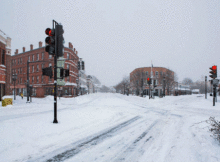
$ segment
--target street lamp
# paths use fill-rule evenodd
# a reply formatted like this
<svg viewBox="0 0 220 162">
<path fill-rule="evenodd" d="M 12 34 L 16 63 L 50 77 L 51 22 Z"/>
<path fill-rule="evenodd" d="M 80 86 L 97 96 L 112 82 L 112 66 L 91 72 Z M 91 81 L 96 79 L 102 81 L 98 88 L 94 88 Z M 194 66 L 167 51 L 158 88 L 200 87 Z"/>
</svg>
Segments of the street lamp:
<svg viewBox="0 0 220 162">
<path fill-rule="evenodd" d="M 163 95 L 165 98 L 165 77 L 163 77 Z"/>
<path fill-rule="evenodd" d="M 12 79 L 14 82 L 14 100 L 16 100 L 15 91 L 15 83 L 17 79 L 17 74 L 12 74 Z"/>
<path fill-rule="evenodd" d="M 78 95 L 78 89 L 79 79 L 76 79 L 77 86 L 76 91 L 77 97 Z"/>
<path fill-rule="evenodd" d="M 89 82 L 87 82 L 88 93 L 89 95 Z"/>
</svg>

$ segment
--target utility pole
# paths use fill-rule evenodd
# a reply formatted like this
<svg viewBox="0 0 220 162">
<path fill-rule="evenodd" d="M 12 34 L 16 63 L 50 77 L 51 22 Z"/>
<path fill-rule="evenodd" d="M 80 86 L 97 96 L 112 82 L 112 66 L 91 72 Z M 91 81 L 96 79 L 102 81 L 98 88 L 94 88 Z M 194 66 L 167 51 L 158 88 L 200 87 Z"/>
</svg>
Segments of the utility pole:
<svg viewBox="0 0 220 162">
<path fill-rule="evenodd" d="M 29 82 L 30 84 L 29 77 L 29 59 L 27 62 L 27 103 L 29 103 L 29 94 L 30 96 L 29 91 Z"/>
<path fill-rule="evenodd" d="M 207 99 L 207 76 L 205 76 L 205 99 Z"/>
</svg>

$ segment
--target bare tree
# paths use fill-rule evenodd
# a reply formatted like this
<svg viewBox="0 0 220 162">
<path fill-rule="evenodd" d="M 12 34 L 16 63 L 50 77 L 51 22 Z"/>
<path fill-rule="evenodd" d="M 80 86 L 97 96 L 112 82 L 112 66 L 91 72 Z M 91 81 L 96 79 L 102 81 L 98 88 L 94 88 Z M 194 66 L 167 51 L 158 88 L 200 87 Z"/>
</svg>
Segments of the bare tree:
<svg viewBox="0 0 220 162">
<path fill-rule="evenodd" d="M 131 85 L 132 89 L 135 89 L 136 93 L 136 95 L 139 95 L 141 90 L 143 89 L 143 85 L 141 85 L 142 83 L 141 79 L 142 81 L 143 77 L 142 79 L 142 74 L 141 70 L 138 70 L 132 77 L 130 80 L 131 80 Z"/>
<path fill-rule="evenodd" d="M 119 83 L 115 86 L 113 87 L 115 88 L 117 93 L 121 91 L 121 93 L 122 91 L 124 95 L 126 90 L 127 92 L 128 90 L 128 88 L 130 84 L 130 80 L 129 76 L 124 76 L 121 82 Z"/>
<path fill-rule="evenodd" d="M 182 82 L 184 85 L 192 85 L 193 83 L 192 79 L 190 78 L 184 78 Z"/>
<path fill-rule="evenodd" d="M 161 75 L 159 75 L 158 82 L 159 80 L 159 84 L 163 84 L 163 80 L 165 77 L 165 86 L 167 90 L 168 95 L 170 95 L 170 91 L 173 90 L 178 79 L 178 78 L 175 72 L 172 71 L 168 69 Z"/>
</svg>

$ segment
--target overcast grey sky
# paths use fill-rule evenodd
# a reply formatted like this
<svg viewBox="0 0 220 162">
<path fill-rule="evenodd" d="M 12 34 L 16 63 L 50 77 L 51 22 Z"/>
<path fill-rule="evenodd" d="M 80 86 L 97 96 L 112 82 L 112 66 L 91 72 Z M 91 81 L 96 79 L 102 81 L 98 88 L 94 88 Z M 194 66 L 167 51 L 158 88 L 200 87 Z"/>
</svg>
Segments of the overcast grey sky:
<svg viewBox="0 0 220 162">
<path fill-rule="evenodd" d="M 151 66 L 151 59 L 154 66 L 169 68 L 177 73 L 180 82 L 186 77 L 190 77 L 195 81 L 201 79 L 201 76 L 209 75 L 209 67 L 215 64 L 220 67 L 220 0 L 111 0 L 107 1 L 101 0 L 22 0 L 0 0 L 0 29 L 12 38 L 12 55 L 18 48 L 20 53 L 23 47 L 30 50 L 30 44 L 34 44 L 34 48 L 38 47 L 38 42 L 42 41 L 45 46 L 45 29 L 52 26 L 53 19 L 62 24 L 64 29 L 65 46 L 68 46 L 68 42 L 72 42 L 73 45 L 79 53 L 79 57 L 84 59 L 87 74 L 94 75 L 104 84 L 108 86 L 114 85 L 136 68 Z"/>
</svg>

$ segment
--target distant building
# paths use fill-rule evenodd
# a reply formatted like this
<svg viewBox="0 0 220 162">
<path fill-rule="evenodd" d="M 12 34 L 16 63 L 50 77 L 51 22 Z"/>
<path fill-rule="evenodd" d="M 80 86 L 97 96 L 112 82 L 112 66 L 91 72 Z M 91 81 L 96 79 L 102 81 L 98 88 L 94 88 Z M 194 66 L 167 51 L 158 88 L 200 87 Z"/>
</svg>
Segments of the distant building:
<svg viewBox="0 0 220 162">
<path fill-rule="evenodd" d="M 27 93 L 27 61 L 33 62 L 34 61 L 38 61 L 33 63 L 29 63 L 29 78 L 30 86 L 32 86 L 32 96 L 37 97 L 43 97 L 47 95 L 53 95 L 54 91 L 54 78 L 51 79 L 47 76 L 42 76 L 42 68 L 48 67 L 50 66 L 54 67 L 54 60 L 52 56 L 45 52 L 45 46 L 42 46 L 42 42 L 39 42 L 39 48 L 34 49 L 32 43 L 30 46 L 30 50 L 26 51 L 25 47 L 23 47 L 23 52 L 19 53 L 17 48 L 15 54 L 16 55 L 11 56 L 11 70 L 12 74 L 17 74 L 17 79 L 15 84 L 16 94 L 18 95 L 22 92 L 25 96 Z M 64 59 L 71 59 L 65 62 L 64 69 L 69 69 L 69 77 L 65 77 L 66 86 L 58 86 L 58 95 L 67 96 L 76 96 L 77 87 L 76 80 L 78 77 L 77 61 L 79 60 L 78 53 L 75 49 L 71 43 L 69 43 L 69 47 L 64 47 Z M 13 93 L 14 85 L 12 81 L 10 81 L 11 94 Z"/>
<path fill-rule="evenodd" d="M 10 90 L 8 82 L 9 84 L 11 80 L 10 70 L 11 71 L 10 61 L 11 53 L 11 38 L 7 36 L 4 32 L 0 30 L 0 102 L 2 97 L 3 96 L 7 94 L 9 95 L 10 94 Z"/>
<path fill-rule="evenodd" d="M 159 96 L 163 94 L 163 82 L 164 78 L 166 83 L 165 93 L 167 96 L 167 94 L 171 94 L 174 89 L 175 84 L 174 77 L 174 72 L 166 68 L 160 67 L 143 67 L 141 68 L 137 68 L 130 73 L 130 93 L 138 95 L 141 95 L 142 93 L 146 93 L 144 94 L 147 95 L 149 94 L 149 86 L 147 83 L 147 78 L 151 78 L 151 91 L 153 88 L 153 83 L 155 82 L 156 87 L 154 89 L 155 92 L 154 93 L 155 96 Z"/>
<path fill-rule="evenodd" d="M 192 94 L 200 94 L 200 89 L 192 89 Z"/>
<path fill-rule="evenodd" d="M 93 83 L 93 79 L 91 75 L 88 75 L 87 78 L 87 85 L 88 93 L 95 93 L 95 88 Z"/>
<path fill-rule="evenodd" d="M 82 95 L 86 94 L 88 89 L 87 88 L 87 76 L 85 72 L 85 70 L 79 70 L 79 94 Z M 82 61 L 82 59 L 79 60 Z"/>
</svg>

